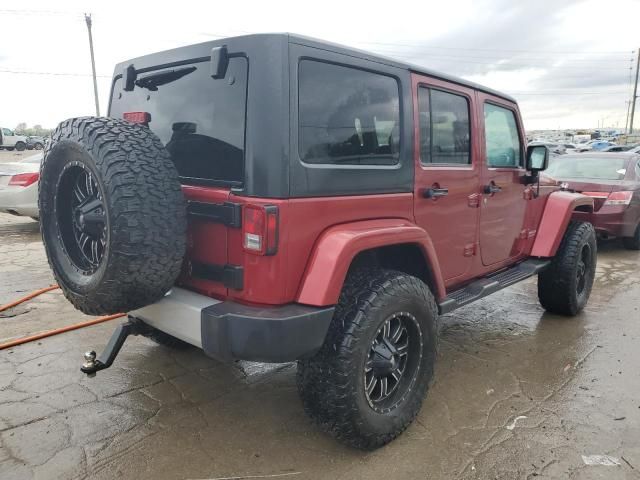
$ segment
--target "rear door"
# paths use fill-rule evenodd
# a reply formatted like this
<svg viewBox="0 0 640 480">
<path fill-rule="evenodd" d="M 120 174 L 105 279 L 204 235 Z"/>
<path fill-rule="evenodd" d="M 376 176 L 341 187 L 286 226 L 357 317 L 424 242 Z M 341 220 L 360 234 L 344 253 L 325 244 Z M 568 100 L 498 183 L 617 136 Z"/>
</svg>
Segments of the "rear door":
<svg viewBox="0 0 640 480">
<path fill-rule="evenodd" d="M 474 102 L 476 93 L 471 89 L 428 77 L 413 74 L 415 142 L 415 181 L 414 212 L 416 223 L 427 231 L 433 242 L 447 286 L 464 280 L 471 270 L 473 258 L 477 250 L 477 231 L 480 199 L 479 188 L 481 169 L 474 134 L 477 130 Z"/>
<path fill-rule="evenodd" d="M 177 169 L 189 207 L 189 219 L 187 237 L 187 258 L 181 283 L 209 296 L 224 296 L 228 294 L 226 276 L 229 272 L 229 242 L 230 230 L 239 228 L 240 207 L 229 202 L 231 188 L 243 186 L 244 178 L 245 136 L 248 60 L 244 56 L 230 57 L 224 78 L 212 78 L 209 57 L 180 60 L 173 63 L 136 69 L 128 88 L 123 78 L 116 77 L 113 87 L 109 116 L 117 118 L 130 118 L 143 111 L 149 128 L 158 136 L 168 151 Z"/>
<path fill-rule="evenodd" d="M 482 183 L 481 187 L 482 197 L 480 212 L 480 251 L 483 265 L 488 266 L 512 259 L 521 254 L 529 234 L 525 226 L 527 200 L 526 190 L 530 193 L 523 181 L 526 174 L 525 165 L 525 154 L 524 133 L 519 122 L 519 117 L 515 105 L 497 97 L 479 91 L 478 96 L 479 115 L 483 120 L 481 148 L 483 160 Z"/>
</svg>

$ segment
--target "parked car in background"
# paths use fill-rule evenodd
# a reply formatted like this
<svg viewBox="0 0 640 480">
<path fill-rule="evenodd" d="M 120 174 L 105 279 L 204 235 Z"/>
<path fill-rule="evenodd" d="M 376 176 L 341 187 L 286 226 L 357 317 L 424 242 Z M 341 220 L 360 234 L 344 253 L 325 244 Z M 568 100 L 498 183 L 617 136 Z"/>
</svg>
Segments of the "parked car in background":
<svg viewBox="0 0 640 480">
<path fill-rule="evenodd" d="M 22 135 L 17 135 L 13 130 L 4 127 L 0 127 L 0 149 L 5 149 L 11 151 L 15 150 L 20 151 L 24 151 L 27 147 L 27 137 Z"/>
<path fill-rule="evenodd" d="M 26 158 L 18 162 L 14 162 L 0 163 L 0 212 L 9 213 L 15 215 L 32 217 L 37 220 L 39 215 L 37 202 L 38 194 L 38 190 L 39 170 L 43 155 L 39 153 Z"/>
<path fill-rule="evenodd" d="M 626 248 L 640 250 L 640 155 L 632 153 L 612 153 L 595 152 L 573 155 L 566 155 L 551 162 L 545 174 L 546 177 L 551 177 L 563 183 L 565 189 L 578 192 L 594 198 L 594 213 L 580 212 L 576 216 L 593 224 L 600 237 L 622 237 Z"/>
<path fill-rule="evenodd" d="M 635 147 L 637 146 L 635 145 L 613 145 L 600 150 L 603 152 L 624 152 L 629 151 Z"/>
<path fill-rule="evenodd" d="M 607 141 L 599 140 L 595 140 L 586 143 L 586 144 L 580 146 L 578 150 L 581 151 L 588 151 L 592 150 L 599 151 L 603 150 L 605 148 L 616 145 L 614 143 Z"/>
<path fill-rule="evenodd" d="M 529 143 L 529 146 L 534 146 L 541 145 L 546 146 L 551 154 L 557 154 L 561 155 L 566 153 L 566 147 L 562 144 L 550 142 L 539 141 L 536 141 Z"/>
<path fill-rule="evenodd" d="M 32 150 L 41 150 L 44 148 L 45 144 L 45 138 L 41 136 L 29 136 L 26 143 L 27 149 Z"/>
</svg>

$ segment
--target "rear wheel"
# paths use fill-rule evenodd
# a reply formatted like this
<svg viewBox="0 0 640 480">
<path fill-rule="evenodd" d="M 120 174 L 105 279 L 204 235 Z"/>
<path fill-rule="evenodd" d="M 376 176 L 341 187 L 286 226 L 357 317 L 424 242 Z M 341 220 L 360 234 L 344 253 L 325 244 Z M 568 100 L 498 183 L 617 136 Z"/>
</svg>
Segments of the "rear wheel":
<svg viewBox="0 0 640 480">
<path fill-rule="evenodd" d="M 133 310 L 157 301 L 171 288 L 180 271 L 186 244 L 186 208 L 176 170 L 160 140 L 146 127 L 114 119 L 87 117 L 68 120 L 60 124 L 53 134 L 42 164 L 39 186 L 39 208 L 43 240 L 49 261 L 57 281 L 66 296 L 79 310 L 89 314 L 108 314 Z"/>
<path fill-rule="evenodd" d="M 549 312 L 565 315 L 573 316 L 580 312 L 586 304 L 590 295 L 595 275 L 597 246 L 595 230 L 590 223 L 572 221 L 569 225 L 560 246 L 550 266 L 538 275 L 538 294 L 541 305 Z"/>
<path fill-rule="evenodd" d="M 421 280 L 401 272 L 388 270 L 364 269 L 352 273 L 346 282 L 326 339 L 320 351 L 312 358 L 298 362 L 297 383 L 305 410 L 320 426 L 341 441 L 357 448 L 372 449 L 380 447 L 393 440 L 407 428 L 418 413 L 433 375 L 437 343 L 437 306 L 429 289 Z"/>
<path fill-rule="evenodd" d="M 626 249 L 633 250 L 640 250 L 640 226 L 639 224 L 634 233 L 634 236 L 630 237 L 623 237 L 623 244 Z"/>
</svg>

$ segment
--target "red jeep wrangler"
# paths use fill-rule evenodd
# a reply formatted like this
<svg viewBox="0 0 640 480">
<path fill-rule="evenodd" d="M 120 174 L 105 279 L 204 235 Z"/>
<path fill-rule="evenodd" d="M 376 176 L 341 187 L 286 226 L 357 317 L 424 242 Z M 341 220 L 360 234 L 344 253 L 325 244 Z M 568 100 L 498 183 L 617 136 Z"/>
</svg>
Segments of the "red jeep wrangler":
<svg viewBox="0 0 640 480">
<path fill-rule="evenodd" d="M 463 80 L 363 52 L 294 35 L 276 34 L 229 38 L 140 57 L 116 66 L 107 118 L 76 118 L 62 122 L 53 135 L 42 165 L 39 202 L 43 238 L 50 264 L 65 295 L 80 310 L 91 315 L 128 312 L 130 321 L 118 327 L 102 355 L 86 354 L 86 374 L 110 366 L 128 334 L 144 334 L 166 342 L 184 341 L 221 360 L 241 359 L 265 362 L 298 361 L 298 384 L 305 411 L 341 441 L 360 448 L 376 448 L 389 442 L 407 428 L 419 410 L 434 374 L 439 316 L 537 274 L 539 302 L 551 313 L 577 315 L 590 296 L 596 262 L 596 243 L 593 225 L 572 220 L 575 211 L 592 211 L 594 199 L 541 184 L 538 174 L 548 164 L 546 147 L 527 147 L 516 100 L 506 95 Z"/>
</svg>

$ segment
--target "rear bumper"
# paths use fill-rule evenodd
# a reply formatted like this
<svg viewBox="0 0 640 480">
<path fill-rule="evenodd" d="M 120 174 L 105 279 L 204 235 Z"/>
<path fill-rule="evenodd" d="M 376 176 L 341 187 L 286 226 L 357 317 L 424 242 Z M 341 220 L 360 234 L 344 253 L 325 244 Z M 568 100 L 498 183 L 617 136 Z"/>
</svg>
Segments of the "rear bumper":
<svg viewBox="0 0 640 480">
<path fill-rule="evenodd" d="M 574 218 L 592 223 L 597 233 L 601 236 L 626 237 L 633 236 L 639 219 L 633 218 L 632 212 L 626 207 L 609 207 L 605 206 L 596 212 L 592 213 L 586 212 L 578 212 L 574 213 Z"/>
<path fill-rule="evenodd" d="M 35 217 L 39 216 L 37 201 L 38 184 L 36 183 L 26 187 L 10 186 L 5 186 L 0 189 L 0 212 L 9 213 L 19 215 Z"/>
<path fill-rule="evenodd" d="M 335 307 L 313 307 L 297 304 L 290 304 L 272 307 L 256 307 L 243 305 L 232 302 L 223 302 L 179 288 L 174 288 L 160 301 L 152 305 L 130 312 L 130 316 L 137 318 L 154 327 L 204 350 L 206 354 L 219 360 L 226 361 L 237 359 L 277 363 L 291 361 L 313 355 L 321 346 L 324 341 Z"/>
</svg>

